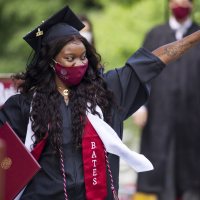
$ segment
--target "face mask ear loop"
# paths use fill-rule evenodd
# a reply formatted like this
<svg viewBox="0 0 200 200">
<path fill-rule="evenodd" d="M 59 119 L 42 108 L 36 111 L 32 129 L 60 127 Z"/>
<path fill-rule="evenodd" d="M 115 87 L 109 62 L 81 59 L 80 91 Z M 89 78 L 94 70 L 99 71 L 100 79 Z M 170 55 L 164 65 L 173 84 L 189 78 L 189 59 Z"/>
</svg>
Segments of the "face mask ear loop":
<svg viewBox="0 0 200 200">
<path fill-rule="evenodd" d="M 55 65 L 56 63 L 57 65 L 57 60 L 56 62 L 53 58 L 52 61 L 55 63 L 53 64 L 54 63 L 50 63 L 50 67 L 55 71 Z"/>
<path fill-rule="evenodd" d="M 56 65 L 58 62 L 56 60 L 52 59 Z"/>
</svg>

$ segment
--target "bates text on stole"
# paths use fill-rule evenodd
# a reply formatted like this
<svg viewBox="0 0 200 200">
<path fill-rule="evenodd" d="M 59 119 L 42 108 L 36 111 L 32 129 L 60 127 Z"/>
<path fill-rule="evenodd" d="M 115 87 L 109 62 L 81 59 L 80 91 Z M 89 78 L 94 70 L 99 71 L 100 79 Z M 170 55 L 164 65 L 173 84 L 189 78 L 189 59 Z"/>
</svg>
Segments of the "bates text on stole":
<svg viewBox="0 0 200 200">
<path fill-rule="evenodd" d="M 97 174 L 97 170 L 96 166 L 97 158 L 95 150 L 96 148 L 96 143 L 95 142 L 91 142 L 91 146 L 92 154 L 91 156 L 93 165 L 92 173 L 93 181 L 93 185 L 96 185 L 97 183 L 97 176 L 96 178 Z"/>
</svg>

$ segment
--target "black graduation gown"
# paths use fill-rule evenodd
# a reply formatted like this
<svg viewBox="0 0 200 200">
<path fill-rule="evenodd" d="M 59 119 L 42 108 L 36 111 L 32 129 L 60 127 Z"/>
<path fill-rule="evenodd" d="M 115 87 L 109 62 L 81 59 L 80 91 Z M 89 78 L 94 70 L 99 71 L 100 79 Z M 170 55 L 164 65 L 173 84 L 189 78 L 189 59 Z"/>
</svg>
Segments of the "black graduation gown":
<svg viewBox="0 0 200 200">
<path fill-rule="evenodd" d="M 119 136 L 122 139 L 123 127 L 123 121 L 127 118 L 132 115 L 134 111 L 138 109 L 141 105 L 145 103 L 149 93 L 147 83 L 158 74 L 166 66 L 158 58 L 145 49 L 141 48 L 133 55 L 129 59 L 124 67 L 109 71 L 103 75 L 109 89 L 113 91 L 116 102 L 121 108 L 120 111 L 113 107 L 112 112 L 112 126 Z M 40 171 L 32 180 L 28 185 L 21 199 L 24 200 L 47 200 L 51 199 L 62 200 L 64 199 L 63 185 L 63 181 L 60 169 L 60 162 L 58 157 L 52 154 L 52 148 L 48 140 L 39 162 L 42 168 Z M 81 151 L 72 151 L 71 118 L 71 113 L 70 102 L 67 107 L 63 101 L 60 107 L 63 118 L 63 132 L 64 154 L 64 159 L 67 184 L 67 192 L 70 199 L 77 200 L 81 200 L 85 199 L 85 194 L 83 172 L 83 167 Z M 18 94 L 10 98 L 3 107 L 0 112 L 0 122 L 2 123 L 8 121 L 22 140 L 24 142 L 28 120 L 31 98 L 27 97 L 27 95 Z M 118 190 L 119 166 L 119 158 L 114 155 L 109 155 L 109 159 L 110 163 L 116 190 Z M 108 184 L 108 195 L 107 199 L 111 200 L 113 197 L 110 188 L 110 184 Z"/>
<path fill-rule="evenodd" d="M 152 82 L 151 92 L 147 107 L 148 109 L 149 115 L 147 123 L 143 130 L 141 142 L 141 152 L 145 154 L 153 163 L 155 170 L 145 173 L 139 174 L 138 179 L 138 190 L 146 192 L 162 192 L 167 178 L 170 174 L 167 173 L 169 160 L 172 156 L 169 156 L 172 142 L 173 142 L 174 153 L 173 170 L 175 174 L 174 178 L 178 193 L 190 188 L 200 189 L 200 147 L 199 143 L 200 139 L 200 89 L 200 45 L 198 44 L 179 59 L 176 61 L 168 65 L 159 76 L 154 80 Z M 151 50 L 156 48 L 161 45 L 175 41 L 175 33 L 171 29 L 168 23 L 154 28 L 149 32 L 144 43 L 144 47 Z M 186 35 L 190 34 L 195 31 L 199 30 L 199 26 L 193 23 Z"/>
</svg>

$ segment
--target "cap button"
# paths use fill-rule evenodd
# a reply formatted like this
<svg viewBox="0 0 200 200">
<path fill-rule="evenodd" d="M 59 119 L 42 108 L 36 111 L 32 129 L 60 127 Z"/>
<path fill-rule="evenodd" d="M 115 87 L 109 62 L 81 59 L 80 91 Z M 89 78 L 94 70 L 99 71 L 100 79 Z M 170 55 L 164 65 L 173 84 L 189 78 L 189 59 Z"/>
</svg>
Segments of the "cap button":
<svg viewBox="0 0 200 200">
<path fill-rule="evenodd" d="M 38 32 L 36 32 L 36 37 L 40 37 L 39 36 L 43 35 L 43 31 L 40 30 L 40 28 L 38 28 Z"/>
</svg>

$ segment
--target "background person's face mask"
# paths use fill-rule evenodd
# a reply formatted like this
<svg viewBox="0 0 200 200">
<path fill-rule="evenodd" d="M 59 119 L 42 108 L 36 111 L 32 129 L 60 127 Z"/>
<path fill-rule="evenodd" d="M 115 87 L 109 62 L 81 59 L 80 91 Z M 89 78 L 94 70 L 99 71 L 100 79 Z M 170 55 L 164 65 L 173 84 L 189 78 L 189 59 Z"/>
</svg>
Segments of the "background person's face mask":
<svg viewBox="0 0 200 200">
<path fill-rule="evenodd" d="M 173 7 L 172 12 L 174 16 L 177 20 L 182 20 L 186 18 L 190 15 L 191 11 L 191 8 L 189 7 L 184 7 L 178 6 L 174 8 Z"/>
</svg>

